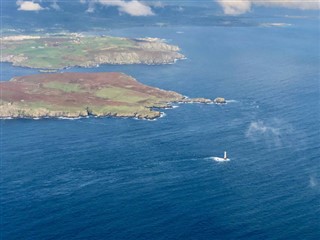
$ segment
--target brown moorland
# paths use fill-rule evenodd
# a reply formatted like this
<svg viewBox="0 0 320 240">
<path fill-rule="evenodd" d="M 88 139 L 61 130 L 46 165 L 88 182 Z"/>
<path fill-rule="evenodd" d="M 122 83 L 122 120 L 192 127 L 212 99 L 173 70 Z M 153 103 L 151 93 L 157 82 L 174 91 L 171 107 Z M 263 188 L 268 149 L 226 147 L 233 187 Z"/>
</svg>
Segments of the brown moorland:
<svg viewBox="0 0 320 240">
<path fill-rule="evenodd" d="M 208 99 L 199 98 L 195 99 L 189 99 L 178 93 L 148 86 L 141 83 L 129 76 L 122 73 L 112 72 L 107 73 L 66 73 L 40 74 L 27 76 L 17 77 L 5 82 L 0 82 L 0 87 L 2 92 L 0 108 L 0 118 L 26 118 L 67 117 L 71 118 L 91 116 L 99 116 L 132 117 L 148 119 L 153 119 L 162 115 L 156 108 L 170 107 L 170 102 L 190 102 L 211 103 L 212 101 Z"/>
</svg>

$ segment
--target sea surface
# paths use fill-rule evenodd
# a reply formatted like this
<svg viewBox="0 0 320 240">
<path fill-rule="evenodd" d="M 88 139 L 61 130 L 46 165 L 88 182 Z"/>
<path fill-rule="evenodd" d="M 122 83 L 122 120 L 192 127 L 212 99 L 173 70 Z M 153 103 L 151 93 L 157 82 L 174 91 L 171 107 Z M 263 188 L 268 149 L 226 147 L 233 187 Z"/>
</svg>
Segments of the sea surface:
<svg viewBox="0 0 320 240">
<path fill-rule="evenodd" d="M 63 71 L 92 72 L 121 71 L 134 77 L 145 84 L 179 92 L 187 96 L 213 98 L 220 96 L 229 100 L 227 105 L 180 104 L 176 109 L 164 110 L 165 116 L 155 121 L 109 118 L 21 120 L 1 120 L 1 240 L 36 239 L 156 239 L 320 239 L 320 216 L 319 85 L 319 20 L 311 18 L 285 18 L 286 22 L 293 25 L 278 27 L 213 27 L 138 27 L 107 31 L 111 35 L 133 37 L 158 37 L 180 46 L 187 59 L 170 65 L 148 66 L 138 65 L 108 66 L 104 65 L 90 69 L 72 68 Z M 37 70 L 14 67 L 9 64 L 1 64 L 2 72 L 1 80 L 8 80 L 14 76 L 38 73 Z M 231 160 L 227 162 L 215 162 L 211 157 L 222 156 L 225 149 Z"/>
</svg>

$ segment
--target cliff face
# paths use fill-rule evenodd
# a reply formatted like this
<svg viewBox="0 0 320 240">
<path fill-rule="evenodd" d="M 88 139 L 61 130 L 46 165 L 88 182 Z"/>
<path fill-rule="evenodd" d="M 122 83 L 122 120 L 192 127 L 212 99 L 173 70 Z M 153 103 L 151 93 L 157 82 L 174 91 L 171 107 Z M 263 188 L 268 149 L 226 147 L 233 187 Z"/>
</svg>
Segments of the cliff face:
<svg viewBox="0 0 320 240">
<path fill-rule="evenodd" d="M 177 52 L 181 50 L 180 49 L 179 47 L 174 45 L 170 45 L 164 42 L 159 39 L 155 38 L 154 39 L 144 38 L 145 39 L 141 39 L 141 41 L 137 42 L 137 45 L 144 49 L 156 49 L 160 51 L 173 51 Z"/>
<path fill-rule="evenodd" d="M 176 60 L 184 58 L 184 56 L 177 52 L 155 51 L 144 51 L 140 50 L 124 51 L 119 50 L 117 51 L 109 51 L 108 53 L 99 55 L 95 57 L 94 61 L 88 62 L 83 66 L 93 66 L 97 64 L 147 64 L 151 65 L 162 64 L 167 64 L 174 63 Z"/>
<path fill-rule="evenodd" d="M 37 108 L 28 108 L 28 105 L 24 106 L 16 103 L 7 103 L 3 102 L 0 106 L 0 118 L 46 118 L 44 117 L 53 118 L 63 117 L 70 118 L 84 117 L 88 116 L 88 115 L 87 111 L 83 110 L 68 112 L 70 111 L 66 111 L 50 110 L 49 109 L 41 107 Z"/>
<path fill-rule="evenodd" d="M 99 111 L 91 110 L 86 107 L 84 109 L 74 110 L 52 110 L 45 108 L 39 107 L 41 108 L 28 108 L 28 107 L 13 103 L 5 103 L 3 102 L 0 106 L 0 119 L 11 119 L 30 118 L 34 119 L 47 118 L 75 118 L 92 116 L 101 117 L 129 117 L 141 119 L 153 119 L 157 118 L 161 116 L 161 112 L 157 111 L 153 111 L 147 108 L 142 111 L 137 111 L 127 112 L 123 112 L 115 110 L 111 111 Z"/>
</svg>

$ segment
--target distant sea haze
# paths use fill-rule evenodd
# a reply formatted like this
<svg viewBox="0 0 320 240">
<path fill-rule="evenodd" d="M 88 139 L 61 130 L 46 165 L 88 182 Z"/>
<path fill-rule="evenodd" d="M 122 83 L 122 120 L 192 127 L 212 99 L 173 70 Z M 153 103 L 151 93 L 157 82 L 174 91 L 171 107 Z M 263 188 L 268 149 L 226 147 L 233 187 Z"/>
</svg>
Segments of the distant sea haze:
<svg viewBox="0 0 320 240">
<path fill-rule="evenodd" d="M 157 37 L 167 39 L 170 43 L 180 46 L 187 59 L 168 65 L 155 66 L 133 65 L 114 66 L 102 65 L 97 68 L 72 68 L 62 71 L 93 72 L 118 71 L 131 75 L 143 83 L 164 89 L 176 91 L 190 97 L 214 98 L 220 96 L 232 101 L 224 105 L 209 105 L 187 104 L 174 109 L 163 110 L 166 115 L 155 121 L 143 121 L 131 119 L 99 118 L 87 118 L 70 121 L 65 119 L 23 120 L 2 120 L 1 181 L 1 238 L 7 239 L 225 239 L 320 239 L 319 212 L 320 177 L 319 152 L 319 113 L 318 104 L 319 100 L 318 21 L 314 19 L 285 19 L 292 26 L 276 27 L 243 27 L 239 28 L 221 27 L 142 27 L 113 30 L 107 33 L 117 36 L 136 37 Z M 36 70 L 15 67 L 2 62 L 3 81 L 12 77 L 37 73 Z M 223 155 L 224 151 L 228 152 L 229 162 L 215 162 L 210 157 Z"/>
</svg>

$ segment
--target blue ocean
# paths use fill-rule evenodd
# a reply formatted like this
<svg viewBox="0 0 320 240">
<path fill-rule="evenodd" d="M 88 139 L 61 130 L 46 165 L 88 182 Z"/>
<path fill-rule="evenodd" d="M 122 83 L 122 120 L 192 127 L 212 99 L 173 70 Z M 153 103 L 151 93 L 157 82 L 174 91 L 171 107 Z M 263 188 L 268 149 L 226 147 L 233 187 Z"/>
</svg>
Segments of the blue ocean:
<svg viewBox="0 0 320 240">
<path fill-rule="evenodd" d="M 213 98 L 220 96 L 228 100 L 227 105 L 178 104 L 177 108 L 164 110 L 164 116 L 154 121 L 110 118 L 1 120 L 1 240 L 31 239 L 144 239 L 148 240 L 177 239 L 320 239 L 320 222 L 319 79 L 319 19 L 307 18 L 282 18 L 289 25 L 279 26 L 166 26 L 139 26 L 108 30 L 106 34 L 129 37 L 158 37 L 181 47 L 182 53 L 188 58 L 169 65 L 158 65 L 154 66 L 134 65 L 113 66 L 103 65 L 96 68 L 72 68 L 61 71 L 94 72 L 119 71 L 131 75 L 145 84 L 182 93 L 187 96 Z M 16 75 L 38 74 L 37 70 L 17 67 L 2 63 L 2 80 L 8 80 Z M 228 152 L 229 162 L 215 162 L 211 157 L 222 156 L 224 151 Z"/>
</svg>

